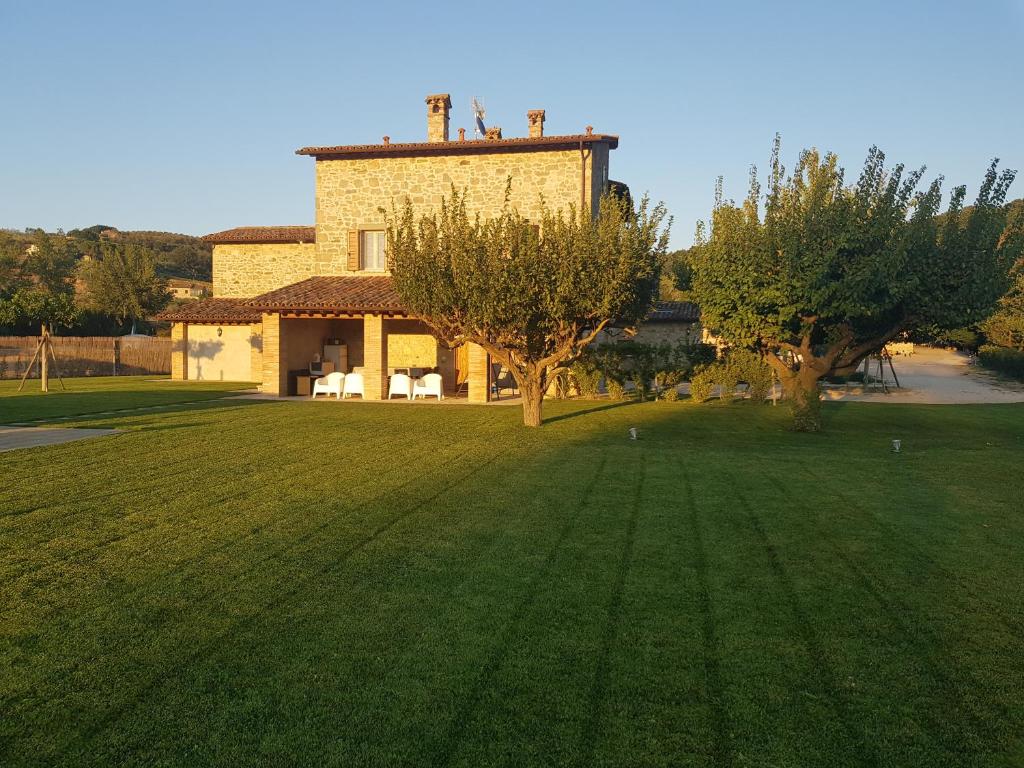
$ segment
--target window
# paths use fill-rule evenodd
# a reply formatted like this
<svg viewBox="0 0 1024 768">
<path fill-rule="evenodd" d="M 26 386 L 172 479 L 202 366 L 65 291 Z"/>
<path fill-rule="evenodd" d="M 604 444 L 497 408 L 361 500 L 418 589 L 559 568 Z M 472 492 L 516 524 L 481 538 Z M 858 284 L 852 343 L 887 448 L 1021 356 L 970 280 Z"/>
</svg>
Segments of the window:
<svg viewBox="0 0 1024 768">
<path fill-rule="evenodd" d="M 384 271 L 386 267 L 385 252 L 385 231 L 362 231 L 360 235 L 361 239 L 360 248 L 362 264 L 361 269 L 369 271 Z"/>
</svg>

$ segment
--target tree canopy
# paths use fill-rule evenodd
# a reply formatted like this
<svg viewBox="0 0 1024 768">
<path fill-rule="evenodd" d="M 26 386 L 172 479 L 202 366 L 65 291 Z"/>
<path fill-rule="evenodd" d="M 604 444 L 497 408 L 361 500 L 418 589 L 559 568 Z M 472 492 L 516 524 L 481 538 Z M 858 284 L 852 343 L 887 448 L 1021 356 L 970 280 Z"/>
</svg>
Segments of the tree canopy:
<svg viewBox="0 0 1024 768">
<path fill-rule="evenodd" d="M 396 289 L 411 312 L 424 321 L 440 340 L 452 347 L 468 342 L 478 344 L 512 373 L 523 396 L 524 424 L 540 425 L 542 399 L 551 377 L 575 359 L 610 321 L 633 325 L 646 315 L 657 293 L 661 263 L 668 243 L 665 207 L 642 200 L 635 210 L 625 200 L 609 195 L 602 198 L 596 218 L 573 209 L 555 212 L 545 209 L 539 222 L 530 222 L 508 204 L 499 216 L 487 219 L 468 215 L 466 195 L 454 189 L 437 212 L 417 217 L 409 201 L 400 211 L 393 211 L 388 223 L 388 257 Z"/>
<path fill-rule="evenodd" d="M 165 281 L 157 275 L 154 256 L 150 250 L 138 244 L 123 245 L 113 242 L 101 243 L 99 256 L 83 263 L 82 274 L 88 290 L 88 303 L 93 308 L 117 318 L 121 323 L 131 319 L 134 328 L 136 321 L 165 307 L 171 298 Z"/>
<path fill-rule="evenodd" d="M 1015 173 L 992 164 L 984 176 L 974 207 L 963 216 L 964 186 L 953 188 L 947 212 L 940 218 L 942 178 L 918 190 L 925 169 L 907 172 L 901 164 L 886 170 L 884 153 L 872 147 L 856 183 L 847 186 L 836 155 L 803 151 L 791 175 L 786 177 L 776 140 L 767 192 L 763 197 L 755 168 L 751 173 L 748 197 L 738 205 L 717 195 L 709 229 L 699 226 L 697 244 L 690 254 L 694 290 L 705 324 L 733 345 L 758 348 L 779 375 L 800 429 L 818 429 L 818 380 L 825 375 L 851 374 L 859 363 L 905 329 L 954 329 L 984 320 L 1007 285 L 1009 268 L 1019 252 L 1020 238 L 1008 230 L 1004 200 Z"/>
<path fill-rule="evenodd" d="M 74 303 L 74 278 L 79 252 L 63 235 L 48 235 L 40 230 L 33 233 L 28 243 L 4 232 L 0 238 L 0 327 L 25 326 L 39 324 L 50 326 L 71 326 L 77 315 Z"/>
</svg>

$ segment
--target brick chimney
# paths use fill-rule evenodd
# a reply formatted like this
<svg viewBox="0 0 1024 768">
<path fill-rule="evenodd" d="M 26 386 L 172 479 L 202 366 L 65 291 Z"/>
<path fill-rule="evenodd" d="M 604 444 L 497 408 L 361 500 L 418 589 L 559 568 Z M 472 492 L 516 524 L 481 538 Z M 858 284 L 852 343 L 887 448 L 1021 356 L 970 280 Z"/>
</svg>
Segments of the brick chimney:
<svg viewBox="0 0 1024 768">
<path fill-rule="evenodd" d="M 527 111 L 528 124 L 529 126 L 529 138 L 538 138 L 543 137 L 543 126 L 545 119 L 545 110 L 541 109 L 536 109 Z"/>
<path fill-rule="evenodd" d="M 434 94 L 426 97 L 425 101 L 427 105 L 427 142 L 445 142 L 449 140 L 449 113 L 451 109 L 451 102 L 449 94 Z"/>
<path fill-rule="evenodd" d="M 502 131 L 501 127 L 496 126 L 492 127 L 486 128 L 485 135 L 485 139 L 490 140 L 498 140 L 502 139 Z"/>
</svg>

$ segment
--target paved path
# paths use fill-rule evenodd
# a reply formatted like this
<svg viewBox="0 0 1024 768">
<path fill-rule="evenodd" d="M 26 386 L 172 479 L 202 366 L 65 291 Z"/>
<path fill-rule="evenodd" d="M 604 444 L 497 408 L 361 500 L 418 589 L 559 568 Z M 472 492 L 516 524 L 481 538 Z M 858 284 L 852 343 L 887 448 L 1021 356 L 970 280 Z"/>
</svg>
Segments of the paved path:
<svg viewBox="0 0 1024 768">
<path fill-rule="evenodd" d="M 0 452 L 10 451 L 18 449 L 59 444 L 90 438 L 116 434 L 118 430 L 110 429 L 80 429 L 58 428 L 14 427 L 0 426 Z"/>
<path fill-rule="evenodd" d="M 1024 402 L 1024 384 L 1002 379 L 980 367 L 968 365 L 966 354 L 917 346 L 915 354 L 909 357 L 894 357 L 893 364 L 902 388 L 893 388 L 890 370 L 886 367 L 886 382 L 890 386 L 889 395 L 874 389 L 868 393 L 861 392 L 859 387 L 848 392 L 841 388 L 825 390 L 825 400 L 845 401 L 938 404 L 997 403 Z"/>
</svg>

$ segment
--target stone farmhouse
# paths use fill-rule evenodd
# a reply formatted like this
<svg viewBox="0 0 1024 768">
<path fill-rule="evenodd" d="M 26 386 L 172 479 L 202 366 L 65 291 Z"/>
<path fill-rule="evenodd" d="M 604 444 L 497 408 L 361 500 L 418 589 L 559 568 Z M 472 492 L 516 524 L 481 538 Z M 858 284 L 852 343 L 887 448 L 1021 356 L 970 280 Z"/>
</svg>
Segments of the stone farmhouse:
<svg viewBox="0 0 1024 768">
<path fill-rule="evenodd" d="M 386 399 L 389 375 L 400 369 L 434 370 L 442 375 L 446 391 L 463 390 L 473 402 L 489 400 L 494 373 L 484 350 L 470 343 L 452 351 L 437 343 L 423 324 L 405 311 L 388 275 L 383 211 L 409 199 L 418 213 L 436 208 L 453 187 L 467 190 L 471 214 L 497 215 L 504 204 L 507 180 L 511 178 L 513 203 L 525 217 L 540 216 L 541 198 L 555 210 L 572 204 L 596 214 L 599 198 L 609 186 L 609 155 L 618 145 L 618 136 L 594 133 L 589 126 L 580 134 L 553 136 L 544 135 L 545 110 L 527 112 L 528 136 L 504 139 L 500 128 L 488 128 L 484 137 L 470 139 L 460 127 L 457 138 L 450 136 L 451 101 L 447 93 L 426 97 L 427 141 L 395 144 L 385 135 L 381 144 L 306 147 L 296 151 L 315 162 L 315 226 L 244 226 L 204 237 L 213 245 L 213 296 L 163 314 L 172 324 L 172 377 L 179 379 L 216 379 L 260 382 L 264 394 L 294 394 L 298 377 L 320 361 L 345 372 L 356 370 L 363 374 L 365 399 Z"/>
</svg>

